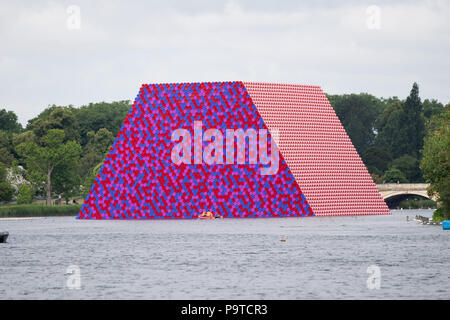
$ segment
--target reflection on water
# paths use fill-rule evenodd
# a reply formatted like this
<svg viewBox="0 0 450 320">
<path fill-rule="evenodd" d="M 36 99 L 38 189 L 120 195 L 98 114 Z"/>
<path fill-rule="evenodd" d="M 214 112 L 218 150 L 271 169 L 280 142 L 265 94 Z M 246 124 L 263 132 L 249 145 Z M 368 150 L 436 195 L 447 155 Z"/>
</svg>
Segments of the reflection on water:
<svg viewBox="0 0 450 320">
<path fill-rule="evenodd" d="M 9 231 L 8 244 L 0 244 L 0 296 L 4 299 L 69 299 L 90 298 L 115 299 L 355 299 L 450 299 L 450 233 L 437 226 L 420 225 L 413 221 L 406 222 L 406 214 L 413 218 L 416 214 L 431 216 L 432 210 L 395 210 L 391 216 L 287 218 L 156 221 L 83 221 L 68 217 L 10 221 L 0 220 L 0 231 Z M 81 274 L 81 290 L 69 290 L 67 268 L 73 265 L 79 266 Z M 377 265 L 381 272 L 381 288 L 370 290 L 367 286 L 369 265 Z M 281 237 L 286 238 L 287 242 L 280 242 Z"/>
</svg>

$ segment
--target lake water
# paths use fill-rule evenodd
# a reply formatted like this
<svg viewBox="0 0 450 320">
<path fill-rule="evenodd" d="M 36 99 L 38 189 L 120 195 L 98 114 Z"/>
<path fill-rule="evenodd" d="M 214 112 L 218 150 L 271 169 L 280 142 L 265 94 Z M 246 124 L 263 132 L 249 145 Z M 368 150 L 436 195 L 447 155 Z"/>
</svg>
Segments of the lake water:
<svg viewBox="0 0 450 320">
<path fill-rule="evenodd" d="M 406 221 L 406 215 L 413 218 L 416 214 L 431 216 L 433 210 L 393 210 L 391 216 L 285 218 L 155 221 L 83 221 L 69 217 L 39 218 L 28 220 L 0 220 L 0 231 L 9 231 L 8 243 L 0 244 L 0 299 L 245 299 L 450 299 L 450 231 L 443 231 L 441 226 L 428 226 Z M 380 270 L 380 289 L 369 289 L 367 267 L 375 264 Z M 71 265 L 79 266 L 81 289 L 69 289 L 67 282 L 74 279 L 66 270 Z M 287 242 L 280 242 L 281 237 L 285 237 Z"/>
</svg>

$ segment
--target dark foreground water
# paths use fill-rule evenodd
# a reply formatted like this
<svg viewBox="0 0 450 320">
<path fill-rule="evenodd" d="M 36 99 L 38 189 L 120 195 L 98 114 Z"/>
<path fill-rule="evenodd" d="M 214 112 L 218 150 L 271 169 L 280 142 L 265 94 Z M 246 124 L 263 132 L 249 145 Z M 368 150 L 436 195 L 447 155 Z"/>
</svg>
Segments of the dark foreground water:
<svg viewBox="0 0 450 320">
<path fill-rule="evenodd" d="M 5 299 L 96 299 L 342 299 L 450 299 L 450 231 L 443 231 L 441 226 L 424 226 L 412 221 L 406 223 L 406 215 L 413 217 L 417 214 L 431 216 L 432 210 L 393 211 L 392 216 L 379 216 L 324 218 L 244 219 L 157 221 L 80 221 L 70 217 L 7 221 L 0 219 L 0 231 L 10 231 L 8 243 L 0 245 L 0 298 Z M 368 289 L 367 280 L 370 275 L 367 270 L 370 265 L 376 265 L 380 272 L 380 289 Z M 71 265 L 79 266 L 81 289 L 70 289 L 67 284 L 72 286 L 77 283 L 67 269 Z M 285 237 L 287 241 L 281 242 L 280 237 Z"/>
</svg>

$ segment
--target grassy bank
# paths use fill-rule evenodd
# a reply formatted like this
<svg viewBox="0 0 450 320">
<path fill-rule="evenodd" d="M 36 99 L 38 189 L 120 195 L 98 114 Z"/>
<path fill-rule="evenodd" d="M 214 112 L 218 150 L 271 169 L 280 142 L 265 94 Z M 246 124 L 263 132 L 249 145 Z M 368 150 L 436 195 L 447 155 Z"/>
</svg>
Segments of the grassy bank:
<svg viewBox="0 0 450 320">
<path fill-rule="evenodd" d="M 60 205 L 56 206 L 36 205 L 12 205 L 10 206 L 0 207 L 0 218 L 5 217 L 34 217 L 57 216 L 73 216 L 77 215 L 80 209 L 81 205 Z"/>
</svg>

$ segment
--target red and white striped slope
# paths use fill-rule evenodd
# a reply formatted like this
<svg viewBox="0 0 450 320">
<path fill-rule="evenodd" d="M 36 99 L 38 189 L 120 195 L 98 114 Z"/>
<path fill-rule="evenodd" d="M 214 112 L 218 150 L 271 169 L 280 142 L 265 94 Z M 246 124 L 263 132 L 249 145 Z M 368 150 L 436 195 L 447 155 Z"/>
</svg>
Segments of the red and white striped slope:
<svg viewBox="0 0 450 320">
<path fill-rule="evenodd" d="M 266 125 L 278 143 L 278 147 L 297 182 L 316 216 L 343 215 L 373 215 L 390 214 L 389 210 L 336 114 L 322 90 L 319 86 L 256 83 L 252 82 L 243 82 L 246 88 Z"/>
</svg>

